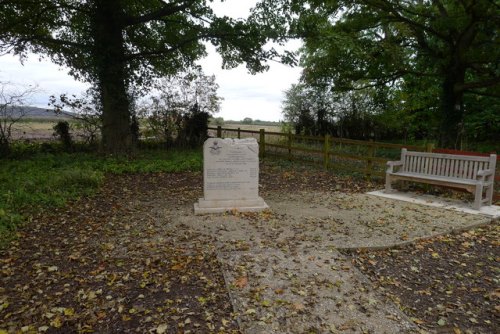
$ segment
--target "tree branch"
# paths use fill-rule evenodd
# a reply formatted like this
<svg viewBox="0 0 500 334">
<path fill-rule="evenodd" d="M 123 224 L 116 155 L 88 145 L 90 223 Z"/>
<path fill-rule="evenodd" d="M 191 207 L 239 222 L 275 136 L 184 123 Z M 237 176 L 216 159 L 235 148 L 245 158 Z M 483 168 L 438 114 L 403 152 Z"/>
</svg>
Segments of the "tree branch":
<svg viewBox="0 0 500 334">
<path fill-rule="evenodd" d="M 466 94 L 472 94 L 480 96 L 491 97 L 496 98 L 500 98 L 500 94 L 497 94 L 485 92 L 481 92 L 474 90 L 467 90 L 463 92 Z"/>
<path fill-rule="evenodd" d="M 456 84 L 454 88 L 455 91 L 468 91 L 474 89 L 481 88 L 485 88 L 493 86 L 500 84 L 500 77 L 495 77 L 493 78 L 484 80 L 460 84 Z"/>
<path fill-rule="evenodd" d="M 166 4 L 161 8 L 155 11 L 145 14 L 141 16 L 133 17 L 131 16 L 125 19 L 124 26 L 130 26 L 148 22 L 151 21 L 160 19 L 165 16 L 169 16 L 182 11 L 190 7 L 196 0 L 185 0 L 185 1 L 170 3 Z"/>
</svg>

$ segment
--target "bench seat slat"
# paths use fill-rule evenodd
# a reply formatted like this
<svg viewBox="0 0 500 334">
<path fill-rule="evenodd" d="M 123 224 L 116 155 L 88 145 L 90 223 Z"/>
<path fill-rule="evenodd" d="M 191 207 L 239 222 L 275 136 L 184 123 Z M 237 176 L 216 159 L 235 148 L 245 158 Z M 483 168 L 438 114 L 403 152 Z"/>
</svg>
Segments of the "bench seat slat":
<svg viewBox="0 0 500 334">
<path fill-rule="evenodd" d="M 404 172 L 400 172 L 396 173 L 388 173 L 396 178 L 400 176 L 407 178 L 411 178 L 417 180 L 434 180 L 442 182 L 447 182 L 451 184 L 455 184 L 471 185 L 475 185 L 479 183 L 479 181 L 470 179 L 465 179 L 454 177 L 447 177 L 432 175 L 427 175 L 418 173 Z"/>
</svg>

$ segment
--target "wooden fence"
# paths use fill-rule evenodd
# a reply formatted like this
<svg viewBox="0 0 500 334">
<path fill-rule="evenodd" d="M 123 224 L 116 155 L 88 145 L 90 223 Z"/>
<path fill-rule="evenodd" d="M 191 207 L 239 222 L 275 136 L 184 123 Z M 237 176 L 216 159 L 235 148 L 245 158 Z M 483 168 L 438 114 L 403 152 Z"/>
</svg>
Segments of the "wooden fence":
<svg viewBox="0 0 500 334">
<path fill-rule="evenodd" d="M 296 135 L 292 133 L 270 132 L 263 129 L 259 131 L 223 128 L 219 127 L 208 127 L 212 131 L 211 135 L 221 138 L 228 137 L 238 138 L 247 137 L 255 137 L 259 143 L 259 151 L 262 158 L 267 155 L 280 156 L 290 160 L 296 160 L 322 164 L 324 168 L 331 169 L 346 170 L 363 174 L 369 177 L 385 177 L 385 170 L 387 161 L 399 159 L 401 148 L 418 151 L 432 151 L 432 146 L 403 145 L 377 142 L 346 139 L 328 136 L 310 136 Z"/>
<path fill-rule="evenodd" d="M 219 127 L 209 127 L 210 135 L 219 138 L 232 138 L 255 137 L 259 143 L 259 153 L 261 157 L 270 156 L 278 156 L 290 160 L 321 164 L 324 168 L 342 171 L 357 172 L 369 178 L 376 177 L 384 178 L 387 161 L 399 160 L 401 149 L 406 148 L 413 151 L 438 152 L 443 151 L 434 148 L 432 144 L 421 146 L 396 144 L 338 138 L 327 135 L 322 137 L 297 135 L 292 133 L 272 132 L 263 129 L 259 131 L 251 130 L 223 128 Z M 495 200 L 500 200 L 500 182 L 496 182 Z M 500 167 L 498 163 L 496 181 L 500 180 L 498 173 Z M 454 154 L 456 152 L 447 152 Z"/>
</svg>

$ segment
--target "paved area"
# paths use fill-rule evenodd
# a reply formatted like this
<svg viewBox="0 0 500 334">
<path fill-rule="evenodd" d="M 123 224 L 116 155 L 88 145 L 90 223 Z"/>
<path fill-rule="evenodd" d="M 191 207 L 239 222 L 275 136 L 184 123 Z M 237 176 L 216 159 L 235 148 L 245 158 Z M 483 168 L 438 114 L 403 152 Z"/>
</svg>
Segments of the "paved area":
<svg viewBox="0 0 500 334">
<path fill-rule="evenodd" d="M 369 282 L 340 254 L 334 250 L 318 250 L 310 251 L 302 250 L 295 253 L 287 253 L 273 248 L 260 252 L 228 252 L 220 255 L 234 306 L 239 315 L 240 327 L 244 333 L 337 333 L 345 331 L 360 333 L 413 333 L 413 324 L 393 305 L 385 302 L 375 294 Z"/>
<path fill-rule="evenodd" d="M 468 202 L 457 199 L 446 198 L 425 194 L 420 194 L 409 192 L 394 191 L 390 193 L 386 193 L 382 190 L 367 193 L 370 195 L 413 203 L 431 207 L 443 208 L 454 211 L 462 212 L 474 215 L 482 215 L 494 218 L 500 218 L 500 206 L 495 205 L 487 206 L 482 206 L 479 211 L 472 208 L 472 202 Z"/>
<path fill-rule="evenodd" d="M 490 222 L 491 217 L 450 210 L 440 207 L 433 207 L 365 194 L 325 193 L 299 193 L 292 194 L 275 194 L 266 199 L 271 209 L 261 213 L 231 213 L 193 217 L 193 213 L 186 207 L 180 207 L 177 211 L 165 210 L 170 228 L 187 230 L 189 235 L 196 236 L 216 248 L 240 327 L 246 333 L 340 333 L 346 331 L 353 333 L 416 333 L 418 328 L 392 303 L 377 295 L 370 283 L 338 250 L 342 249 L 390 247 Z"/>
</svg>

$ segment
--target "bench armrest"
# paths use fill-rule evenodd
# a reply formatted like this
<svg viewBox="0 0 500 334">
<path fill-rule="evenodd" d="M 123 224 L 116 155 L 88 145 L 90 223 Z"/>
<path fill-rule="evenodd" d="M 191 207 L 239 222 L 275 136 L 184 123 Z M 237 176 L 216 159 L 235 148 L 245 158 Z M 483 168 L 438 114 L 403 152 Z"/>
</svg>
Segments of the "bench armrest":
<svg viewBox="0 0 500 334">
<path fill-rule="evenodd" d="M 403 161 L 388 161 L 387 164 L 388 167 L 387 172 L 390 173 L 394 172 L 394 167 L 399 166 L 403 166 Z"/>
<path fill-rule="evenodd" d="M 486 169 L 488 170 L 481 170 L 477 172 L 477 176 L 481 178 L 485 177 L 486 176 L 490 176 L 494 175 L 495 171 L 496 170 L 490 169 Z"/>
</svg>

